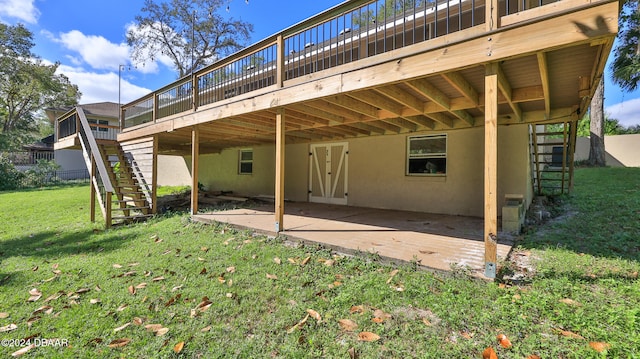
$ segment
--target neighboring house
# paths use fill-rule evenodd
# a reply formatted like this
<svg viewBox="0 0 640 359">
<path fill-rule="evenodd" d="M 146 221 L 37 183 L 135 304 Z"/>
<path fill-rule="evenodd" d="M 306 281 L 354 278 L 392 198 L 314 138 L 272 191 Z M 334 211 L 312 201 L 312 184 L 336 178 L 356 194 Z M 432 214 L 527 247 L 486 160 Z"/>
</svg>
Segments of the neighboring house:
<svg viewBox="0 0 640 359">
<path fill-rule="evenodd" d="M 485 275 L 495 277 L 498 216 L 506 195 L 522 199 L 525 209 L 542 186 L 538 182 L 557 172 L 562 174 L 554 179 L 563 190 L 572 181 L 571 162 L 549 163 L 550 147 L 560 145 L 562 153 L 572 158 L 576 121 L 586 112 L 617 32 L 619 5 L 618 1 L 468 1 L 415 2 L 401 11 L 377 11 L 386 1 L 348 1 L 287 29 L 149 95 L 123 106 L 123 128 L 117 140 L 124 147 L 135 148 L 141 141 L 157 155 L 163 153 L 181 154 L 191 163 L 192 213 L 198 210 L 198 182 L 214 190 L 275 197 L 273 224 L 277 233 L 283 230 L 285 200 L 484 217 Z M 563 123 L 563 132 L 546 133 L 543 124 Z"/>
<path fill-rule="evenodd" d="M 23 152 L 15 152 L 7 153 L 8 157 L 18 170 L 23 171 L 29 169 L 41 160 L 49 161 L 54 159 L 54 153 L 53 149 L 54 139 L 53 134 L 31 144 L 22 146 Z"/>
<path fill-rule="evenodd" d="M 613 167 L 640 167 L 640 134 L 627 134 L 625 135 L 604 136 L 605 152 L 606 165 Z M 575 160 L 580 161 L 588 160 L 590 149 L 590 139 L 587 137 L 578 137 L 577 142 Z"/>
</svg>

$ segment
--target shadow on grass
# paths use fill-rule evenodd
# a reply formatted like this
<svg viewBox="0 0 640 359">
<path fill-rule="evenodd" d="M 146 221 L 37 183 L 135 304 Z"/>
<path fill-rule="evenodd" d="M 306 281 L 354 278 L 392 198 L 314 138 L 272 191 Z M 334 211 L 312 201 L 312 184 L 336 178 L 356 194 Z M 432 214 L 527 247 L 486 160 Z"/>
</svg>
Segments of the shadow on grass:
<svg viewBox="0 0 640 359">
<path fill-rule="evenodd" d="M 42 232 L 27 236 L 6 240 L 0 242 L 0 258 L 7 258 L 15 256 L 36 256 L 45 258 L 86 253 L 95 253 L 115 250 L 128 243 L 129 239 L 123 237 L 123 234 L 113 230 L 106 231 L 96 230 L 85 230 L 71 233 L 48 231 Z M 125 237 L 132 237 L 128 235 Z"/>
</svg>

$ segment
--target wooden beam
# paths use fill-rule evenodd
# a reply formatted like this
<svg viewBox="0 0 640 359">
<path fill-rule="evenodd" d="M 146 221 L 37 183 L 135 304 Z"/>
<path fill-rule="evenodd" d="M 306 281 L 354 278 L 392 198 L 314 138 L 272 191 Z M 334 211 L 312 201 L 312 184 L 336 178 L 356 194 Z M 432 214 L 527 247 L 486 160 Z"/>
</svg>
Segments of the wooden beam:
<svg viewBox="0 0 640 359">
<path fill-rule="evenodd" d="M 475 107 L 482 111 L 482 108 L 479 104 L 479 94 L 467 80 L 458 72 L 450 72 L 448 73 L 442 74 L 442 77 L 463 96 L 469 100 L 475 105 Z"/>
<path fill-rule="evenodd" d="M 551 110 L 550 99 L 550 92 L 549 79 L 547 59 L 545 52 L 540 52 L 537 54 L 538 66 L 540 75 L 545 106 L 545 114 L 546 118 L 549 118 Z"/>
<path fill-rule="evenodd" d="M 157 213 L 157 201 L 158 169 L 158 160 L 159 136 L 155 135 L 153 139 L 153 149 L 152 172 L 152 189 L 151 194 L 152 200 L 151 213 Z"/>
<path fill-rule="evenodd" d="M 490 32 L 500 27 L 500 18 L 498 10 L 499 9 L 498 0 L 486 0 L 485 11 L 485 22 L 486 32 Z"/>
<path fill-rule="evenodd" d="M 276 116 L 276 125 L 275 148 L 276 152 L 275 177 L 275 228 L 276 234 L 284 230 L 283 220 L 284 214 L 285 164 L 285 109 L 278 109 Z"/>
<path fill-rule="evenodd" d="M 376 107 L 350 97 L 344 96 L 334 96 L 323 99 L 330 103 L 356 112 L 363 115 L 374 119 L 378 119 L 378 108 Z"/>
<path fill-rule="evenodd" d="M 277 59 L 276 80 L 276 84 L 278 88 L 282 88 L 284 83 L 285 75 L 285 57 L 284 50 L 285 52 L 284 39 L 281 33 L 277 38 L 276 44 L 277 54 Z"/>
<path fill-rule="evenodd" d="M 485 276 L 489 278 L 495 278 L 496 274 L 497 256 L 497 147 L 497 132 L 499 77 L 498 73 L 499 71 L 498 64 L 494 63 L 486 66 L 485 85 L 484 158 L 484 231 L 485 253 Z"/>
<path fill-rule="evenodd" d="M 192 150 L 191 154 L 192 158 L 191 165 L 191 175 L 192 179 L 191 184 L 191 215 L 197 214 L 198 210 L 198 180 L 199 158 L 199 129 L 195 125 L 192 129 Z"/>
<path fill-rule="evenodd" d="M 500 91 L 506 99 L 514 114 L 516 118 L 521 123 L 523 118 L 522 115 L 522 111 L 517 103 L 514 102 L 512 98 L 512 90 L 511 86 L 502 69 L 498 64 L 494 65 L 497 69 L 498 82 L 498 86 Z"/>
<path fill-rule="evenodd" d="M 96 192 L 94 184 L 94 179 L 96 175 L 96 167 L 95 160 L 92 155 L 91 158 L 90 179 L 90 205 L 91 203 L 90 212 L 90 218 L 91 222 L 95 222 L 95 218 L 96 210 L 95 212 L 96 198 Z"/>
</svg>

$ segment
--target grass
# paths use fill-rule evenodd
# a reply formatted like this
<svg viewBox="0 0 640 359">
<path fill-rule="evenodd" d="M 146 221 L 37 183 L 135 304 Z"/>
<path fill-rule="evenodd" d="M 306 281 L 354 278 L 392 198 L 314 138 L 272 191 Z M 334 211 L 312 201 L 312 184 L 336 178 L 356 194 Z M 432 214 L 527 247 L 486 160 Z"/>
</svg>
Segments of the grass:
<svg viewBox="0 0 640 359">
<path fill-rule="evenodd" d="M 523 358 L 535 354 L 543 358 L 640 358 L 640 285 L 638 281 L 640 222 L 640 169 L 578 169 L 575 193 L 560 200 L 566 214 L 544 227 L 529 232 L 514 251 L 519 260 L 503 264 L 502 273 L 528 270 L 523 281 L 484 282 L 470 278 L 461 269 L 448 274 L 421 271 L 410 265 L 394 267 L 378 263 L 374 256 L 340 257 L 320 247 L 291 246 L 279 240 L 219 226 L 193 224 L 186 213 L 167 214 L 145 223 L 102 230 L 102 223 L 91 224 L 88 219 L 89 189 L 84 186 L 0 193 L 0 339 L 68 339 L 69 346 L 41 346 L 32 348 L 23 357 L 54 358 L 159 358 L 274 357 L 284 358 L 349 357 L 350 348 L 361 358 L 480 358 L 485 348 L 492 346 L 500 358 Z M 503 349 L 496 341 L 497 334 L 505 334 L 514 345 Z M 381 337 L 373 342 L 357 339 L 365 331 Z M 0 355 L 7 356 L 21 348 L 0 345 Z M 169 329 L 153 332 L 144 328 L 151 323 Z M 604 351 L 595 351 L 589 343 L 598 343 Z M 125 345 L 114 348 L 119 338 Z M 18 328 L 6 332 L 12 323 Z"/>
</svg>

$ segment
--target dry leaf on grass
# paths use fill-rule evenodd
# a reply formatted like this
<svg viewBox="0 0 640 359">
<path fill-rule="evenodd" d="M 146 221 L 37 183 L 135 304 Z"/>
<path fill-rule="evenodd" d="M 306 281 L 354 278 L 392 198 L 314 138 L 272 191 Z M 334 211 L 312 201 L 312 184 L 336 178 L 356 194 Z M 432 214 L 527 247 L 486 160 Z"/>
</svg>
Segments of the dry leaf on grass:
<svg viewBox="0 0 640 359">
<path fill-rule="evenodd" d="M 281 259 L 277 257 L 274 257 L 273 261 L 277 264 L 280 265 L 281 263 Z"/>
<path fill-rule="evenodd" d="M 389 284 L 392 280 L 393 278 L 399 271 L 400 270 L 396 269 L 391 272 L 390 271 L 390 276 L 386 282 L 386 284 Z"/>
<path fill-rule="evenodd" d="M 4 312 L 0 312 L 0 319 L 4 319 L 8 317 L 9 317 L 9 313 Z"/>
<path fill-rule="evenodd" d="M 138 326 L 142 325 L 144 321 L 143 320 L 143 319 L 138 317 L 134 317 L 132 321 L 132 325 L 133 324 L 135 325 Z"/>
<path fill-rule="evenodd" d="M 29 292 L 30 297 L 28 299 L 29 302 L 34 302 L 41 298 L 42 294 L 37 288 L 32 288 Z"/>
<path fill-rule="evenodd" d="M 563 336 L 574 339 L 577 339 L 584 340 L 585 338 L 578 334 L 570 331 L 563 330 L 559 330 L 559 333 Z"/>
<path fill-rule="evenodd" d="M 136 291 L 135 287 L 132 285 L 128 287 L 128 291 L 131 295 L 135 295 Z"/>
<path fill-rule="evenodd" d="M 305 266 L 309 261 L 312 258 L 309 256 L 305 258 L 304 258 L 301 263 L 301 266 Z"/>
<path fill-rule="evenodd" d="M 340 319 L 338 322 L 341 329 L 345 331 L 354 331 L 358 327 L 357 323 L 349 319 Z"/>
<path fill-rule="evenodd" d="M 234 266 L 231 266 L 226 268 L 226 272 L 231 273 L 235 273 L 236 269 Z"/>
<path fill-rule="evenodd" d="M 610 344 L 609 344 L 605 342 L 590 342 L 589 345 L 591 348 L 600 353 L 610 348 Z"/>
<path fill-rule="evenodd" d="M 278 279 L 277 275 L 267 273 L 266 276 L 266 278 L 274 280 L 277 280 Z"/>
<path fill-rule="evenodd" d="M 146 282 L 143 282 L 135 286 L 136 289 L 142 289 L 146 288 L 147 284 Z"/>
<path fill-rule="evenodd" d="M 483 351 L 482 356 L 482 358 L 485 359 L 498 359 L 497 355 L 493 348 L 492 347 L 488 347 Z"/>
<path fill-rule="evenodd" d="M 511 348 L 512 346 L 512 344 L 508 338 L 505 334 L 499 334 L 496 338 L 499 344 L 504 348 Z"/>
<path fill-rule="evenodd" d="M 102 301 L 98 298 L 93 298 L 95 299 L 90 299 L 90 304 L 97 304 L 101 302 Z"/>
<path fill-rule="evenodd" d="M 173 351 L 177 354 L 179 354 L 182 350 L 186 342 L 182 341 L 178 343 L 173 347 Z"/>
<path fill-rule="evenodd" d="M 351 314 L 356 313 L 364 313 L 365 311 L 365 309 L 363 305 L 356 305 L 358 306 L 353 306 L 350 308 L 350 312 Z"/>
<path fill-rule="evenodd" d="M 322 321 L 322 318 L 320 314 L 314 310 L 312 309 L 307 309 L 307 313 L 314 319 L 316 319 L 318 323 Z"/>
<path fill-rule="evenodd" d="M 527 355 L 527 359 L 542 359 L 537 355 L 533 354 L 528 356 Z"/>
<path fill-rule="evenodd" d="M 305 317 L 292 327 L 291 328 L 287 330 L 287 334 L 291 334 L 292 333 L 296 330 L 302 327 L 307 321 L 310 316 L 308 313 Z"/>
<path fill-rule="evenodd" d="M 121 326 L 114 329 L 114 332 L 117 332 L 122 330 L 126 328 L 132 324 L 133 323 L 129 322 Z"/>
<path fill-rule="evenodd" d="M 156 277 L 151 280 L 154 282 L 161 281 L 165 279 L 163 276 L 158 276 L 160 277 Z"/>
<path fill-rule="evenodd" d="M 210 325 L 208 326 L 207 326 L 201 329 L 200 331 L 203 332 L 207 332 L 211 330 L 212 328 L 212 326 Z"/>
<path fill-rule="evenodd" d="M 121 305 L 116 309 L 118 312 L 122 311 L 128 307 L 128 305 L 127 304 L 123 304 Z"/>
<path fill-rule="evenodd" d="M 12 357 L 18 357 L 26 353 L 32 349 L 35 348 L 36 345 L 35 344 L 31 344 L 31 345 L 24 347 L 16 351 L 11 354 Z"/>
<path fill-rule="evenodd" d="M 118 269 L 122 268 L 123 266 L 119 264 L 115 263 L 117 264 L 113 264 L 112 267 Z"/>
<path fill-rule="evenodd" d="M 155 332 L 156 334 L 156 336 L 162 336 L 168 332 L 169 330 L 169 328 L 164 327 L 162 328 L 161 328 Z"/>
<path fill-rule="evenodd" d="M 5 332 L 13 331 L 14 330 L 18 328 L 16 324 L 13 323 L 2 327 L 0 327 L 0 333 Z"/>
<path fill-rule="evenodd" d="M 370 332 L 360 332 L 358 335 L 358 340 L 360 341 L 364 341 L 369 342 L 376 341 L 380 339 L 380 336 L 374 333 Z"/>
<path fill-rule="evenodd" d="M 116 339 L 109 343 L 108 346 L 110 348 L 117 348 L 126 346 L 131 340 L 130 338 L 118 338 L 120 339 Z"/>
</svg>

